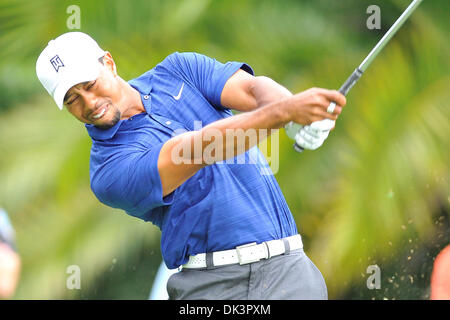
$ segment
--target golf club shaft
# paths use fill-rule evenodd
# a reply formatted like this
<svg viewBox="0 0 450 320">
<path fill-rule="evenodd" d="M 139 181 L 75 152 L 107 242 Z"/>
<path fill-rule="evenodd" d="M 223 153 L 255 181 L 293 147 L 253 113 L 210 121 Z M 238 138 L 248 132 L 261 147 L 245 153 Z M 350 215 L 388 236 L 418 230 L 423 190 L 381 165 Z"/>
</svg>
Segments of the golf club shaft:
<svg viewBox="0 0 450 320">
<path fill-rule="evenodd" d="M 339 90 L 340 93 L 346 96 L 350 90 L 359 79 L 367 68 L 399 29 L 412 13 L 419 5 L 423 0 L 414 0 L 407 8 L 391 27 L 363 61 L 346 80 Z M 295 141 L 294 146 L 294 150 L 300 153 L 305 149 L 296 143 Z M 332 104 L 336 104 L 333 101 Z"/>
</svg>

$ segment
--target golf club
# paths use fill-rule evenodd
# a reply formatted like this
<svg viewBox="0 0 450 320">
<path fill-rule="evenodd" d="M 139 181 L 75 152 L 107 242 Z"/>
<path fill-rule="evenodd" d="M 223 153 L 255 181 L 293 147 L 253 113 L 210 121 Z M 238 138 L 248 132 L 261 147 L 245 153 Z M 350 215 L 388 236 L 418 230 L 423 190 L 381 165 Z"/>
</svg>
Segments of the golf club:
<svg viewBox="0 0 450 320">
<path fill-rule="evenodd" d="M 341 92 L 345 97 L 350 90 L 381 51 L 412 13 L 419 5 L 424 0 L 414 0 L 391 27 L 363 61 L 354 71 L 341 87 L 338 92 Z M 286 132 L 289 137 L 295 140 L 294 146 L 294 150 L 300 153 L 305 149 L 297 143 L 297 135 L 302 126 L 293 122 L 289 122 L 285 127 Z M 337 103 L 332 102 L 328 108 L 328 110 L 333 110 Z M 325 119 L 319 122 L 334 122 L 333 120 Z M 326 126 L 332 129 L 332 126 L 328 125 Z"/>
</svg>

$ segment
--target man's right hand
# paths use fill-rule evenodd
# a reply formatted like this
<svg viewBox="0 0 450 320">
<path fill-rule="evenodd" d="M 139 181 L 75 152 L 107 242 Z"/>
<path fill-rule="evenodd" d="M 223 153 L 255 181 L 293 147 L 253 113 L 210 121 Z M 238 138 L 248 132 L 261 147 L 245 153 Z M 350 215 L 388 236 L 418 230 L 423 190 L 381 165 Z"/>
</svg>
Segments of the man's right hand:
<svg viewBox="0 0 450 320">
<path fill-rule="evenodd" d="M 346 97 L 336 90 L 330 90 L 319 88 L 312 88 L 285 99 L 285 107 L 289 120 L 302 125 L 309 125 L 314 122 L 326 119 L 336 120 L 342 111 L 342 107 L 346 105 Z M 331 102 L 335 102 L 336 106 L 333 113 L 328 113 L 327 109 Z"/>
</svg>

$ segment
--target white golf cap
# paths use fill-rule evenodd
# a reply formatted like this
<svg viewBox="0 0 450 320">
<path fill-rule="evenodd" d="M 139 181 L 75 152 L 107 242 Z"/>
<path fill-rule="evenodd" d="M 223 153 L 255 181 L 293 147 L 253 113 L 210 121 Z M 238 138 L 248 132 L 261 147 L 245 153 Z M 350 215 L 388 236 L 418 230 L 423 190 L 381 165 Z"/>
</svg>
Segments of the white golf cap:
<svg viewBox="0 0 450 320">
<path fill-rule="evenodd" d="M 70 32 L 61 35 L 55 39 L 50 41 L 46 47 L 41 53 L 36 62 L 36 72 L 37 76 L 44 87 L 53 98 L 60 110 L 62 109 L 64 97 L 68 90 L 73 86 L 80 83 L 97 79 L 99 75 L 101 65 L 98 59 L 107 53 L 100 48 L 96 41 L 86 34 L 81 32 Z"/>
</svg>

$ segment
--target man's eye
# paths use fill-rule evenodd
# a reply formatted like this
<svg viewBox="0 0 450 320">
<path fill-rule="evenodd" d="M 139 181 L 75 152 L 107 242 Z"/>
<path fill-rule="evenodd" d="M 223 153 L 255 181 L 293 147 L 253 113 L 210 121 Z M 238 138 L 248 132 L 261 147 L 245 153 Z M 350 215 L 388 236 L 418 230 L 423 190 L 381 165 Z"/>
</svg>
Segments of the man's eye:
<svg viewBox="0 0 450 320">
<path fill-rule="evenodd" d="M 68 105 L 70 105 L 78 99 L 78 97 L 75 97 L 75 98 L 71 100 L 66 103 Z"/>
<path fill-rule="evenodd" d="M 95 85 L 96 81 L 94 81 L 90 83 L 87 89 L 89 89 L 93 87 Z"/>
</svg>

